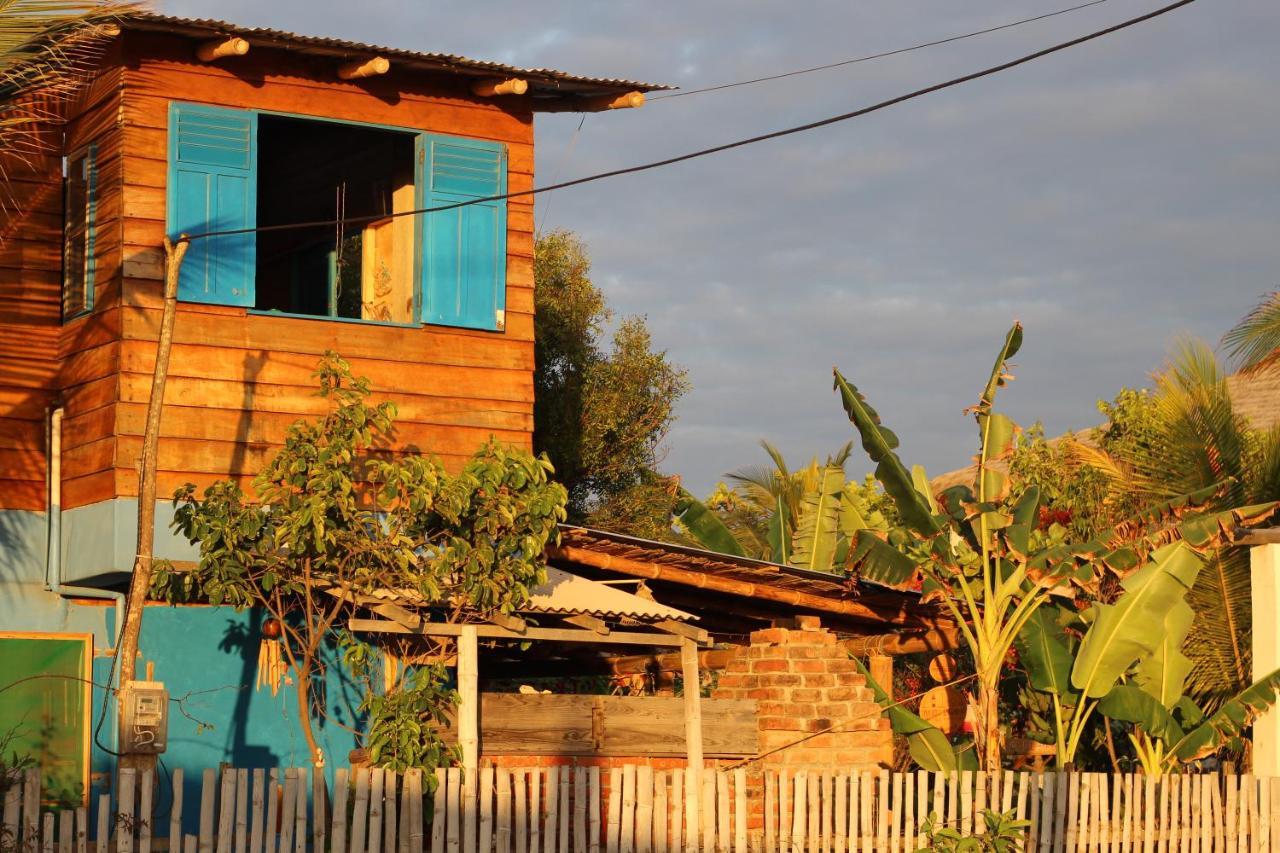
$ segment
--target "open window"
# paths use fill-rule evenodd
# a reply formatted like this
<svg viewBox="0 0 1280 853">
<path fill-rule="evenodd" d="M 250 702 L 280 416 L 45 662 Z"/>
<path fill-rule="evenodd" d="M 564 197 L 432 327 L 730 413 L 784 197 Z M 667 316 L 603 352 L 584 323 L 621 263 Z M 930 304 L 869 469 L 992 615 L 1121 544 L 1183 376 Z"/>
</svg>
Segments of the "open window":
<svg viewBox="0 0 1280 853">
<path fill-rule="evenodd" d="M 65 163 L 64 235 L 63 282 L 62 298 L 64 319 L 70 319 L 92 310 L 94 286 L 94 254 L 96 199 L 96 146 L 92 145 L 67 158 Z"/>
<path fill-rule="evenodd" d="M 418 322 L 497 331 L 505 326 L 506 240 L 506 201 L 507 150 L 501 143 L 348 122 L 313 119 L 174 102 L 170 114 L 168 213 L 170 235 L 192 235 L 179 280 L 179 299 L 307 316 L 406 323 Z M 425 208 L 432 213 L 396 216 Z"/>
<path fill-rule="evenodd" d="M 284 224 L 354 219 L 356 224 L 260 232 L 256 255 L 256 308 L 287 313 L 408 323 L 413 320 L 414 217 L 391 215 L 414 209 L 414 135 L 371 127 L 264 115 L 258 121 L 257 219 L 260 228 Z"/>
</svg>

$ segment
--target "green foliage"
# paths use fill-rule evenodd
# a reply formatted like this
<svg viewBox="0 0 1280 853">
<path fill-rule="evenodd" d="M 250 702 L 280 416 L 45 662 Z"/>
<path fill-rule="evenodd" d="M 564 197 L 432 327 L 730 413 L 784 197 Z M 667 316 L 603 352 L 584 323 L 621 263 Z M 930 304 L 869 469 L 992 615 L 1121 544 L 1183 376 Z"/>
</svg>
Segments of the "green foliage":
<svg viewBox="0 0 1280 853">
<path fill-rule="evenodd" d="M 527 600 L 529 588 L 546 579 L 544 551 L 565 516 L 565 488 L 550 481 L 551 463 L 491 441 L 479 449 L 456 476 L 448 475 L 438 460 L 414 454 L 389 454 L 395 410 L 391 403 L 369 404 L 369 381 L 352 376 L 346 362 L 330 352 L 318 367 L 319 394 L 331 404 L 328 413 L 315 422 L 299 421 L 288 428 L 282 448 L 254 478 L 251 497 L 234 480 L 215 482 L 199 496 L 190 484 L 175 494 L 175 528 L 200 549 L 198 566 L 184 573 L 158 563 L 152 593 L 171 602 L 196 600 L 266 609 L 282 625 L 281 649 L 299 687 L 299 717 L 315 761 L 322 760 L 311 732 L 310 683 L 324 664 L 319 653 L 355 610 L 356 599 L 388 588 L 417 597 L 419 604 L 445 607 L 454 620 L 466 614 L 509 613 Z M 407 696 L 374 701 L 382 738 L 391 738 L 388 720 L 407 721 L 424 702 L 441 703 L 448 694 L 428 688 L 432 670 L 420 670 Z M 399 734 L 387 760 L 439 755 L 434 746 L 402 747 Z"/>
<path fill-rule="evenodd" d="M 538 239 L 535 249 L 535 305 L 534 448 L 547 454 L 568 490 L 570 519 L 648 538 L 668 538 L 675 488 L 655 472 L 663 453 L 662 443 L 673 421 L 675 405 L 688 388 L 686 372 L 669 361 L 665 352 L 655 351 L 643 317 L 623 317 L 608 340 L 606 331 L 613 317 L 600 290 L 592 283 L 590 262 L 582 242 L 571 232 L 557 231 Z"/>
<path fill-rule="evenodd" d="M 981 811 L 982 823 L 975 834 L 965 835 L 959 829 L 944 824 L 936 812 L 930 812 L 921 826 L 922 833 L 927 839 L 927 844 L 919 849 L 919 853 L 938 851 L 957 853 L 972 851 L 976 853 L 1012 853 L 1022 850 L 1026 834 L 1031 825 L 1029 821 L 1016 819 L 1016 812 L 999 813 L 986 808 Z"/>
<path fill-rule="evenodd" d="M 946 734 L 908 709 L 903 704 L 894 702 L 874 678 L 868 668 L 855 657 L 854 662 L 888 719 L 895 734 L 905 738 L 911 758 L 921 769 L 933 772 L 946 772 L 956 770 L 975 770 L 976 764 L 972 744 L 953 745 Z"/>
<path fill-rule="evenodd" d="M 366 718 L 364 741 L 371 764 L 399 772 L 412 768 L 434 768 L 457 760 L 457 749 L 445 744 L 437 733 L 448 725 L 447 708 L 457 707 L 458 695 L 455 691 L 445 688 L 447 673 L 443 665 L 433 664 L 413 669 L 398 689 L 385 693 L 368 692 L 359 708 Z M 427 774 L 427 790 L 433 790 L 436 784 L 435 774 Z"/>
<path fill-rule="evenodd" d="M 1272 292 L 1223 337 L 1223 344 L 1227 351 L 1237 362 L 1241 370 L 1247 372 L 1256 372 L 1275 365 L 1280 357 L 1280 292 Z"/>
</svg>

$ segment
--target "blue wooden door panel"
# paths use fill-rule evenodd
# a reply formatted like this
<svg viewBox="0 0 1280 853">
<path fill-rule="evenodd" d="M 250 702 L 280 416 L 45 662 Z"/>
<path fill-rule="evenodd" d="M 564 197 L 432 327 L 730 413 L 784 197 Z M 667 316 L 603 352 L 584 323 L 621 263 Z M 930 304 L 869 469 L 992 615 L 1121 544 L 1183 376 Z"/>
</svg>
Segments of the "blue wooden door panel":
<svg viewBox="0 0 1280 853">
<path fill-rule="evenodd" d="M 506 269 L 506 201 L 502 200 L 477 203 L 421 215 L 422 318 L 424 322 L 488 330 L 504 328 Z M 506 193 L 506 151 L 502 144 L 425 134 L 419 139 L 421 206 L 429 208 L 445 206 Z"/>
<path fill-rule="evenodd" d="M 256 227 L 257 164 L 256 159 L 256 114 L 250 111 L 175 103 L 170 107 L 168 233 L 173 236 Z M 180 273 L 179 296 L 181 300 L 251 307 L 255 302 L 254 285 L 256 239 L 252 233 L 192 240 Z"/>
</svg>

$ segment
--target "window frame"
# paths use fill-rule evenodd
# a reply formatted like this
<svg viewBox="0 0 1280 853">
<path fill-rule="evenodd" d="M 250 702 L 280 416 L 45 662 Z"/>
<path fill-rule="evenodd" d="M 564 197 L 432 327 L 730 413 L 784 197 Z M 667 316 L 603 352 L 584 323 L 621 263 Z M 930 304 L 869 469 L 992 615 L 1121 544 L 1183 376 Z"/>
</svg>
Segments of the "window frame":
<svg viewBox="0 0 1280 853">
<path fill-rule="evenodd" d="M 495 331 L 500 334 L 505 333 L 505 296 L 508 285 L 505 261 L 502 279 L 503 301 L 503 318 L 496 329 L 478 328 L 469 326 L 433 323 L 421 318 L 426 297 L 423 286 L 424 242 L 421 228 L 415 226 L 413 260 L 413 304 L 411 310 L 412 321 L 406 322 L 300 313 L 250 307 L 244 309 L 247 315 L 388 326 L 400 328 L 422 328 L 432 326 L 470 331 Z M 354 126 L 406 134 L 417 140 L 428 138 L 447 138 L 491 144 L 501 149 L 506 173 L 503 177 L 504 187 L 509 177 L 510 164 L 508 144 L 504 142 L 384 123 L 299 113 L 288 111 L 246 107 L 229 107 L 257 117 L 267 116 Z M 431 179 L 427 171 L 429 164 L 424 164 L 415 152 L 415 198 L 420 198 L 425 188 L 419 185 Z M 208 103 L 171 99 L 170 111 L 174 105 L 213 106 Z M 256 300 L 256 267 L 252 284 Z M 256 166 L 258 154 L 256 143 L 253 155 Z M 503 221 L 504 228 L 510 228 L 505 215 Z M 171 124 L 165 131 L 172 135 L 173 129 Z M 506 234 L 502 238 L 506 246 Z"/>
<path fill-rule="evenodd" d="M 98 144 L 94 142 L 78 148 L 66 157 L 63 197 L 63 224 L 61 302 L 62 322 L 67 322 L 92 313 L 94 306 L 96 271 L 95 253 L 98 163 L 97 156 Z M 70 206 L 71 182 L 72 171 L 76 162 L 82 162 L 87 173 L 83 178 L 85 186 L 84 219 L 83 223 L 84 257 L 82 268 L 77 272 L 83 277 L 79 283 L 81 302 L 79 309 L 69 313 L 67 309 L 72 273 L 69 263 L 70 248 L 73 231 Z"/>
</svg>

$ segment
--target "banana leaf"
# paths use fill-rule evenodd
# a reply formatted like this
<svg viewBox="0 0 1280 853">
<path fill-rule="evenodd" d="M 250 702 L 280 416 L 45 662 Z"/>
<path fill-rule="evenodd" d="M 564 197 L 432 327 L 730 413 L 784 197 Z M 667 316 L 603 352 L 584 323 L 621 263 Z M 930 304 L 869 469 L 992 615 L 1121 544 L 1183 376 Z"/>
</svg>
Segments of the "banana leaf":
<svg viewBox="0 0 1280 853">
<path fill-rule="evenodd" d="M 913 560 L 891 545 L 871 530 L 864 529 L 857 532 L 849 559 L 862 578 L 893 586 L 905 584 L 914 578 L 917 567 Z"/>
<path fill-rule="evenodd" d="M 802 568 L 819 571 L 831 572 L 839 539 L 839 514 L 841 506 L 841 496 L 844 486 L 844 468 L 837 465 L 828 465 L 821 469 L 814 487 L 805 492 L 801 500 L 799 518 L 794 535 L 790 564 Z"/>
<path fill-rule="evenodd" d="M 1020 349 L 1023 335 L 1020 323 L 1015 323 L 1007 333 L 979 402 L 973 409 L 978 421 L 981 451 L 979 459 L 978 490 L 981 500 L 994 501 L 1004 498 L 1009 478 L 1004 472 L 994 469 L 987 463 L 1005 457 L 1012 449 L 1016 428 L 1012 420 L 1002 414 L 995 413 L 992 408 L 998 388 L 1004 386 L 1011 377 L 1007 371 L 1007 363 Z"/>
<path fill-rule="evenodd" d="M 851 386 L 838 370 L 834 371 L 836 389 L 840 392 L 844 409 L 861 436 L 862 446 L 876 466 L 875 474 L 897 506 L 901 518 L 908 526 L 922 535 L 931 536 L 941 531 L 941 527 L 934 518 L 927 503 L 915 487 L 910 474 L 894 451 L 899 442 L 895 434 L 881 425 L 879 416 L 855 387 Z"/>
<path fill-rule="evenodd" d="M 972 750 L 954 747 L 943 732 L 900 705 L 894 705 L 887 694 L 873 678 L 868 668 L 858 659 L 854 658 L 855 665 L 863 675 L 877 702 L 884 710 L 890 721 L 893 732 L 906 738 L 910 755 L 921 769 L 933 772 L 977 769 L 976 759 Z"/>
<path fill-rule="evenodd" d="M 1167 612 L 1185 597 L 1195 580 L 1201 565 L 1201 559 L 1185 542 L 1164 545 L 1152 553 L 1146 563 L 1122 582 L 1124 593 L 1112 604 L 1096 604 L 1091 610 L 1091 625 L 1080 646 L 1072 672 L 1072 685 L 1087 697 L 1100 699 L 1109 693 L 1121 675 L 1138 660 L 1154 651 L 1161 637 Z"/>
<path fill-rule="evenodd" d="M 674 516 L 703 547 L 710 551 L 737 556 L 746 556 L 741 545 L 720 518 L 687 490 L 681 489 L 674 507 Z"/>
<path fill-rule="evenodd" d="M 1154 651 L 1140 660 L 1134 675 L 1135 683 L 1167 709 L 1172 709 L 1182 697 L 1184 682 L 1192 667 L 1192 661 L 1181 652 L 1195 617 L 1194 611 L 1186 601 L 1178 601 L 1168 611 L 1165 617 L 1163 633 Z"/>
<path fill-rule="evenodd" d="M 931 513 L 935 515 L 939 513 L 940 509 L 933 495 L 931 485 L 925 469 L 922 465 L 916 464 L 911 467 L 912 480 L 918 493 L 925 499 Z"/>
<path fill-rule="evenodd" d="M 1055 694 L 1068 705 L 1075 705 L 1075 695 L 1071 688 L 1070 676 L 1073 661 L 1072 640 L 1061 625 L 1057 608 L 1045 603 L 1034 611 L 1015 640 L 1015 646 L 1027 672 L 1029 684 L 1037 691 Z"/>
<path fill-rule="evenodd" d="M 1188 733 L 1172 746 L 1170 753 L 1180 761 L 1189 762 L 1210 755 L 1239 734 L 1259 715 L 1275 703 L 1280 686 L 1280 670 L 1276 670 L 1253 684 L 1227 702 L 1203 723 Z"/>
<path fill-rule="evenodd" d="M 1149 735 L 1168 744 L 1180 742 L 1186 736 L 1168 709 L 1149 693 L 1136 686 L 1128 684 L 1118 684 L 1098 702 L 1097 711 L 1110 719 L 1134 724 Z"/>
</svg>

